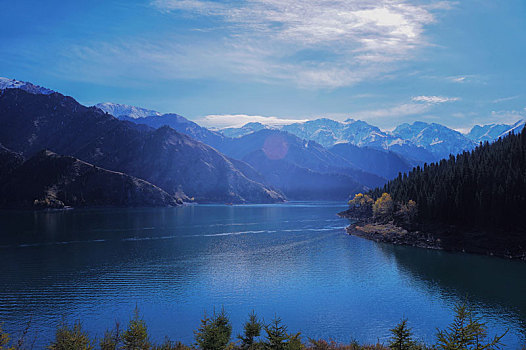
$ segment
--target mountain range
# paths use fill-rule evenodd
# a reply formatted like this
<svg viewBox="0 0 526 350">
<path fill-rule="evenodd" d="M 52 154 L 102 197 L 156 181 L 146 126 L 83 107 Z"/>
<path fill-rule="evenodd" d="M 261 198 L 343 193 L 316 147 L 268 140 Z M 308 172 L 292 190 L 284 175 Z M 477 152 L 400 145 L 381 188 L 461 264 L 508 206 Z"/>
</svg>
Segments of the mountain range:
<svg viewBox="0 0 526 350">
<path fill-rule="evenodd" d="M 239 127 L 224 128 L 216 131 L 204 128 L 177 114 L 165 114 L 132 106 L 103 103 L 95 106 L 109 113 L 117 109 L 119 119 L 128 120 L 158 128 L 163 125 L 168 125 L 176 130 L 194 137 L 215 147 L 222 143 L 221 136 L 229 138 L 238 138 L 267 129 L 286 131 L 302 139 L 314 141 L 326 148 L 330 148 L 337 144 L 350 144 L 361 148 L 365 147 L 395 152 L 407 160 L 412 165 L 434 162 L 447 157 L 451 154 L 455 155 L 467 150 L 471 150 L 481 142 L 492 142 L 512 132 L 516 133 L 521 131 L 525 124 L 524 119 L 512 124 L 491 124 L 482 126 L 476 125 L 466 134 L 457 131 L 440 124 L 416 121 L 411 124 L 405 123 L 398 126 L 391 132 L 383 131 L 377 127 L 360 120 L 348 119 L 342 122 L 326 118 L 321 118 L 304 122 L 280 126 L 270 126 L 257 122 L 251 122 Z M 151 115 L 137 117 L 137 110 Z"/>
<path fill-rule="evenodd" d="M 46 95 L 29 93 L 20 89 L 4 89 L 0 95 L 0 142 L 6 147 L 26 157 L 30 157 L 45 148 L 62 155 L 69 155 L 108 170 L 121 172 L 147 181 L 178 197 L 189 197 L 201 202 L 270 202 L 281 201 L 285 199 L 279 192 L 249 178 L 241 171 L 225 156 L 216 150 L 168 127 L 156 129 L 125 121 L 121 121 L 95 107 L 85 107 L 72 98 L 56 93 Z"/>
<path fill-rule="evenodd" d="M 20 165 L 20 159 L 30 159 L 34 156 L 62 157 L 107 171 L 119 173 L 137 180 L 126 180 L 137 184 L 139 180 L 164 192 L 171 198 L 165 204 L 186 201 L 231 203 L 264 202 L 309 199 L 342 200 L 357 192 L 383 185 L 386 181 L 411 170 L 413 166 L 429 163 L 472 148 L 482 141 L 491 141 L 511 131 L 520 131 L 525 124 L 476 126 L 466 135 L 439 124 L 418 122 L 400 125 L 391 132 L 384 131 L 363 121 L 350 119 L 341 122 L 325 118 L 273 128 L 260 123 L 249 123 L 240 128 L 228 128 L 221 130 L 210 130 L 175 113 L 163 114 L 149 109 L 107 102 L 91 107 L 83 106 L 72 98 L 32 84 L 0 77 L 0 143 L 20 157 L 14 164 Z M 2 163 L 0 151 L 0 174 L 11 167 L 6 162 Z"/>
</svg>

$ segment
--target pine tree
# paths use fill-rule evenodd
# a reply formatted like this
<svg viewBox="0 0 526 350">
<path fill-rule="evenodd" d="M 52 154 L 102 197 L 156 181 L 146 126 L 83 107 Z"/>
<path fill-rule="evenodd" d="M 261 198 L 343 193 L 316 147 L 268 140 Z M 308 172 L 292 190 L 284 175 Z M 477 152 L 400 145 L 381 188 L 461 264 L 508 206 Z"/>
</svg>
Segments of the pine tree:
<svg viewBox="0 0 526 350">
<path fill-rule="evenodd" d="M 55 340 L 49 345 L 48 349 L 53 350 L 91 350 L 95 348 L 91 341 L 87 333 L 88 332 L 83 331 L 80 321 L 76 321 L 72 328 L 63 322 L 57 329 L 55 336 Z"/>
<path fill-rule="evenodd" d="M 197 331 L 195 331 L 195 335 L 196 345 L 203 350 L 221 350 L 225 349 L 230 341 L 232 331 L 232 327 L 229 319 L 223 308 L 220 313 L 216 314 L 214 310 L 213 318 L 209 318 L 205 315 L 201 321 L 201 325 Z"/>
<path fill-rule="evenodd" d="M 140 317 L 138 308 L 136 307 L 134 311 L 134 317 L 130 321 L 127 329 L 122 336 L 122 342 L 123 344 L 122 349 L 127 350 L 145 350 L 150 349 L 151 345 L 149 340 L 146 323 Z"/>
<path fill-rule="evenodd" d="M 446 330 L 438 330 L 436 348 L 444 350 L 484 350 L 499 349 L 501 345 L 501 340 L 506 333 L 488 340 L 487 329 L 486 324 L 476 317 L 466 304 L 459 304 L 455 306 L 455 317 L 453 322 Z"/>
<path fill-rule="evenodd" d="M 282 319 L 276 316 L 275 317 L 270 324 L 264 327 L 267 334 L 267 340 L 265 344 L 266 349 L 271 350 L 285 350 L 288 348 L 287 343 L 289 337 L 287 333 L 287 327 L 284 325 L 282 325 Z"/>
<path fill-rule="evenodd" d="M 258 319 L 253 310 L 249 316 L 249 320 L 244 324 L 244 334 L 237 337 L 241 340 L 241 346 L 240 344 L 241 349 L 253 349 L 255 346 L 255 338 L 260 336 L 262 328 L 262 324 Z"/>
<path fill-rule="evenodd" d="M 114 329 L 105 331 L 104 335 L 102 339 L 99 343 L 100 349 L 103 350 L 117 350 L 121 341 L 120 326 L 118 322 L 117 322 Z"/>
<path fill-rule="evenodd" d="M 394 328 L 390 330 L 392 334 L 389 344 L 389 348 L 395 350 L 409 350 L 414 348 L 415 343 L 413 340 L 411 329 L 407 325 L 407 319 L 402 319 L 398 325 Z"/>
</svg>

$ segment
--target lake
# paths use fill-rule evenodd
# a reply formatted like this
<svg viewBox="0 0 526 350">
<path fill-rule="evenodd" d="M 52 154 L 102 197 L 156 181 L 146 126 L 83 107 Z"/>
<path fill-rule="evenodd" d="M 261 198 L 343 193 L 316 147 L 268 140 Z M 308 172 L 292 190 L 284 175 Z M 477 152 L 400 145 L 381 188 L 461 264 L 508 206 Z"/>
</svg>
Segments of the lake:
<svg viewBox="0 0 526 350">
<path fill-rule="evenodd" d="M 526 325 L 526 263 L 498 258 L 379 244 L 347 235 L 344 229 L 349 220 L 338 218 L 336 213 L 345 209 L 345 203 L 294 202 L 275 205 L 202 205 L 172 208 L 92 209 L 49 212 L 0 212 L 0 321 L 9 332 L 17 334 L 30 318 L 32 335 L 39 335 L 35 348 L 41 348 L 52 339 L 56 325 L 64 318 L 69 321 L 82 319 L 84 327 L 94 336 L 99 336 L 117 320 L 125 326 L 136 305 L 149 326 L 152 338 L 160 342 L 165 336 L 188 343 L 193 342 L 193 330 L 197 328 L 203 313 L 224 307 L 233 322 L 235 336 L 240 332 L 242 323 L 252 310 L 269 322 L 275 315 L 280 316 L 291 332 L 302 332 L 303 338 L 331 338 L 338 341 L 387 342 L 390 328 L 406 316 L 418 339 L 433 343 L 437 327 L 443 328 L 452 322 L 454 304 L 467 299 L 474 304 L 494 334 L 509 329 L 505 342 L 508 348 L 516 348 L 525 343 Z"/>
</svg>

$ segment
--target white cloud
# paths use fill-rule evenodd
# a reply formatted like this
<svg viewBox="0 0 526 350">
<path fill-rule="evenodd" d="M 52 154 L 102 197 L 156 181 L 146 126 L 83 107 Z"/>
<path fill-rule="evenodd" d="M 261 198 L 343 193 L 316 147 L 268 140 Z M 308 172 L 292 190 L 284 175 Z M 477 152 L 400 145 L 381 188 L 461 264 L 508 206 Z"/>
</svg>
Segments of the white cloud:
<svg viewBox="0 0 526 350">
<path fill-rule="evenodd" d="M 433 104 L 437 104 L 449 102 L 453 102 L 461 99 L 457 97 L 453 97 L 433 96 L 417 96 L 412 98 L 412 101 L 419 102 L 429 103 Z"/>
<path fill-rule="evenodd" d="M 307 121 L 309 119 L 292 119 L 280 118 L 272 116 L 260 116 L 240 114 L 230 115 L 232 114 L 225 114 L 221 115 L 208 115 L 194 121 L 205 127 L 219 128 L 236 127 L 240 127 L 250 122 L 258 122 L 266 125 L 273 126 L 286 125 L 294 123 Z"/>
<path fill-rule="evenodd" d="M 79 71 L 92 72 L 92 67 L 108 67 L 104 79 L 119 78 L 142 74 L 141 78 L 160 79 L 214 78 L 227 79 L 237 79 L 241 77 L 268 83 L 291 83 L 304 88 L 336 88 L 376 79 L 396 70 L 399 62 L 413 59 L 420 48 L 428 45 L 424 33 L 427 26 L 435 21 L 433 11 L 447 10 L 449 2 L 438 2 L 435 7 L 407 0 L 380 0 L 373 2 L 366 0 L 255 0 L 221 2 L 200 0 L 153 0 L 152 6 L 177 21 L 181 15 L 191 16 L 210 24 L 209 19 L 213 18 L 218 27 L 203 26 L 204 32 L 193 31 L 191 39 L 179 32 L 161 33 L 155 38 L 123 38 L 116 42 L 92 43 L 70 49 L 65 55 L 63 70 L 81 75 Z"/>
<path fill-rule="evenodd" d="M 392 117 L 400 117 L 421 114 L 426 112 L 430 109 L 430 105 L 426 104 L 414 103 L 406 103 L 398 105 L 392 107 L 370 110 L 362 111 L 357 113 L 353 113 L 353 117 L 356 117 L 366 119 L 374 119 Z"/>
</svg>

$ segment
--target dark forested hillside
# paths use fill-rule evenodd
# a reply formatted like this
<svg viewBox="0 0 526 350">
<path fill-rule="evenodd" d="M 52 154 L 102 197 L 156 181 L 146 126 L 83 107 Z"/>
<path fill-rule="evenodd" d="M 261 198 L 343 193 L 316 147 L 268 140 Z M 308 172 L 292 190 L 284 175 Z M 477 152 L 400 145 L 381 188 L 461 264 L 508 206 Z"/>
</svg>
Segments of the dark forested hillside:
<svg viewBox="0 0 526 350">
<path fill-rule="evenodd" d="M 406 203 L 410 200 L 416 201 L 418 208 L 418 220 L 422 222 L 437 223 L 473 228 L 485 228 L 497 231 L 505 230 L 522 231 L 526 230 L 526 223 L 523 216 L 526 211 L 526 130 L 518 134 L 511 134 L 492 143 L 480 144 L 475 150 L 457 155 L 433 164 L 415 168 L 407 175 L 400 176 L 386 184 L 383 189 L 379 188 L 372 192 L 374 197 L 379 197 L 383 191 L 389 193 L 395 203 Z"/>
<path fill-rule="evenodd" d="M 10 164 L 16 164 L 11 171 L 0 178 L 0 208 L 62 208 L 66 206 L 82 207 L 89 206 L 171 206 L 182 204 L 182 200 L 145 181 L 117 172 L 110 171 L 84 162 L 72 157 L 58 155 L 49 151 L 41 151 L 22 164 L 18 161 L 20 156 L 13 152 L 9 154 L 9 150 L 3 149 L 4 159 L 10 156 Z"/>
</svg>

